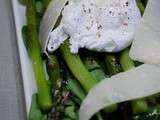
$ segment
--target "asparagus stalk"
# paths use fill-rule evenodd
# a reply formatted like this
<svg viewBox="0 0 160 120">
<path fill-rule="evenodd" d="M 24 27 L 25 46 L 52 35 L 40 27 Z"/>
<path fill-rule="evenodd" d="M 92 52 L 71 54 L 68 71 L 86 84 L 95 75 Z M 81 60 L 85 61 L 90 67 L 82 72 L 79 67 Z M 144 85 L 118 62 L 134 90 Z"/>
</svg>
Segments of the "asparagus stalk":
<svg viewBox="0 0 160 120">
<path fill-rule="evenodd" d="M 35 4 L 36 12 L 35 10 L 36 14 L 36 18 L 37 30 L 39 33 L 39 29 L 40 25 L 43 15 L 44 11 L 43 10 L 43 6 L 42 1 L 36 1 Z"/>
<path fill-rule="evenodd" d="M 77 81 L 73 79 L 69 78 L 68 81 L 68 87 L 73 94 L 81 100 L 79 101 L 83 101 L 83 100 L 85 97 L 85 93 Z M 103 120 L 103 119 L 100 113 L 97 113 L 96 116 L 98 120 Z"/>
<path fill-rule="evenodd" d="M 38 105 L 37 100 L 37 94 L 33 94 L 32 96 L 32 100 L 31 107 L 29 114 L 29 120 L 47 120 L 47 115 L 42 114 L 42 113 Z"/>
<path fill-rule="evenodd" d="M 133 120 L 160 120 L 160 106 L 159 105 L 156 107 L 151 108 L 148 112 L 134 116 L 133 115 Z"/>
<path fill-rule="evenodd" d="M 126 71 L 135 67 L 134 63 L 130 57 L 129 56 L 129 49 L 126 49 L 120 53 L 120 63 L 123 70 Z"/>
<path fill-rule="evenodd" d="M 97 61 L 92 57 L 90 56 L 86 56 L 82 58 L 84 63 L 84 64 L 90 73 L 96 80 L 98 82 L 106 78 L 107 77 L 104 72 L 101 68 Z"/>
<path fill-rule="evenodd" d="M 72 106 L 67 106 L 64 111 L 65 115 L 73 120 L 76 120 L 78 118 L 76 113 L 75 112 L 75 105 L 70 105 Z"/>
<path fill-rule="evenodd" d="M 96 83 L 96 81 L 88 71 L 85 67 L 78 54 L 75 55 L 75 54 L 70 53 L 69 44 L 68 40 L 66 40 L 60 47 L 60 51 L 64 60 L 72 73 L 77 79 L 85 90 L 86 92 L 90 92 L 89 91 Z"/>
<path fill-rule="evenodd" d="M 143 15 L 145 8 L 143 5 L 144 4 L 140 1 L 142 0 L 136 0 L 137 4 L 137 5 L 139 8 L 142 15 Z"/>
<path fill-rule="evenodd" d="M 37 84 L 38 96 L 38 102 L 42 110 L 48 110 L 52 107 L 52 103 L 51 92 L 49 86 L 47 84 L 45 76 L 45 72 L 43 66 L 41 55 L 41 52 L 38 37 L 36 21 L 35 5 L 35 1 L 33 0 L 26 0 L 27 14 L 26 12 L 27 18 L 27 30 L 28 28 L 26 44 L 30 58 L 31 59 L 34 72 Z"/>
<path fill-rule="evenodd" d="M 99 64 L 101 69 L 105 72 L 105 73 L 109 78 L 109 76 L 108 72 L 109 74 L 107 67 L 106 69 L 106 64 L 104 60 L 104 56 L 96 58 L 97 63 Z"/>
<path fill-rule="evenodd" d="M 96 80 L 93 77 L 88 71 L 85 67 L 82 61 L 81 60 L 80 56 L 77 54 L 75 55 L 71 53 L 70 54 L 69 43 L 67 39 L 60 47 L 60 51 L 64 60 L 72 73 L 77 79 L 85 90 L 86 92 L 90 92 L 88 91 L 96 84 Z M 96 115 L 98 119 L 99 120 L 103 120 L 100 114 L 101 113 L 97 113 Z"/>
<path fill-rule="evenodd" d="M 57 58 L 54 54 L 49 54 L 49 56 L 46 63 L 47 67 L 47 72 L 49 76 L 49 80 L 51 80 L 53 88 L 54 90 L 55 88 L 53 87 L 56 87 L 57 81 L 59 78 L 60 80 L 60 68 Z"/>
<path fill-rule="evenodd" d="M 68 77 L 68 82 L 67 86 L 72 93 L 82 101 L 85 97 L 85 93 L 77 81 L 73 79 L 69 78 Z"/>
<path fill-rule="evenodd" d="M 120 63 L 122 67 L 123 70 L 126 71 L 135 67 L 134 64 L 134 63 L 129 56 L 129 49 L 125 49 L 127 50 L 122 51 L 120 55 Z M 134 114 L 135 112 L 135 114 L 148 111 L 148 109 L 149 109 L 146 101 L 144 100 L 146 99 L 137 99 L 139 100 L 135 100 L 131 102 L 132 107 L 133 111 Z"/>
<path fill-rule="evenodd" d="M 36 13 L 38 13 L 42 15 L 43 13 L 43 6 L 41 1 L 37 1 L 35 2 L 36 8 Z"/>
<path fill-rule="evenodd" d="M 110 75 L 114 75 L 122 71 L 120 66 L 117 61 L 114 55 L 112 54 L 106 54 L 105 57 L 105 63 L 107 68 Z"/>
</svg>

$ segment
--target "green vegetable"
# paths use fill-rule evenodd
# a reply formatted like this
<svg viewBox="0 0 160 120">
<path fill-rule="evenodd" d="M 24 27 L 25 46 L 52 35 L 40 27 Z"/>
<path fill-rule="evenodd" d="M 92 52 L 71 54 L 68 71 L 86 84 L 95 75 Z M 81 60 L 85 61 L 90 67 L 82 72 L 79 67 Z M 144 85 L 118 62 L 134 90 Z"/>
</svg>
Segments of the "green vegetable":
<svg viewBox="0 0 160 120">
<path fill-rule="evenodd" d="M 114 54 L 106 54 L 105 56 L 105 60 L 106 66 L 110 75 L 114 75 L 122 71 L 120 65 L 118 63 Z"/>
<path fill-rule="evenodd" d="M 130 69 L 135 68 L 134 62 L 129 56 L 129 49 L 126 49 L 120 53 L 120 63 L 123 70 L 126 71 Z"/>
<path fill-rule="evenodd" d="M 101 115 L 100 112 L 96 114 L 97 119 L 100 120 L 104 120 Z"/>
<path fill-rule="evenodd" d="M 93 75 L 92 76 L 98 81 L 96 82 L 99 82 L 107 77 L 103 71 L 99 68 L 98 68 L 96 69 L 95 69 L 89 72 Z"/>
<path fill-rule="evenodd" d="M 36 15 L 36 19 L 37 23 L 36 21 L 37 25 L 37 31 L 39 32 L 40 25 L 44 14 L 46 10 L 46 8 L 47 8 L 50 1 L 51 0 L 35 0 L 35 5 Z"/>
<path fill-rule="evenodd" d="M 78 119 L 78 115 L 77 112 L 78 112 L 77 108 L 75 104 L 72 100 L 72 99 L 65 101 L 64 106 L 65 104 L 64 108 L 65 106 L 64 110 L 64 114 L 66 116 L 62 119 L 66 118 L 69 118 L 73 120 L 77 120 Z"/>
<path fill-rule="evenodd" d="M 69 88 L 72 93 L 82 101 L 85 97 L 85 93 L 77 81 L 73 79 L 69 78 L 68 81 L 67 87 Z"/>
<path fill-rule="evenodd" d="M 109 77 L 108 73 L 109 74 L 107 67 L 106 69 L 106 64 L 104 58 L 104 56 L 101 57 L 100 55 L 98 58 L 96 58 L 97 63 L 99 64 L 101 69 L 104 71 L 108 78 Z"/>
<path fill-rule="evenodd" d="M 29 55 L 31 60 L 34 72 L 37 85 L 38 95 L 38 102 L 42 110 L 49 110 L 52 106 L 52 100 L 50 87 L 48 85 L 46 81 L 45 75 L 45 71 L 44 70 L 41 56 L 41 52 L 39 43 L 37 29 L 36 20 L 35 5 L 35 1 L 33 0 L 26 0 L 26 4 L 27 12 L 26 10 L 27 20 L 27 30 L 28 28 L 27 36 L 26 45 L 28 52 Z"/>
<path fill-rule="evenodd" d="M 43 8 L 42 3 L 41 1 L 36 1 L 36 12 L 42 14 L 43 12 L 42 6 Z"/>
<path fill-rule="evenodd" d="M 32 96 L 32 100 L 31 107 L 29 114 L 29 120 L 47 120 L 47 116 L 43 114 L 42 113 L 38 105 L 37 100 L 37 94 L 33 94 Z"/>
<path fill-rule="evenodd" d="M 129 49 L 125 49 L 127 50 L 122 51 L 120 55 L 120 63 L 124 71 L 126 71 L 135 67 L 134 64 L 134 63 L 129 56 Z M 133 111 L 135 114 L 148 111 L 148 106 L 146 101 L 144 100 L 146 99 L 137 99 L 139 100 L 135 100 L 131 102 L 132 107 Z"/>
<path fill-rule="evenodd" d="M 79 98 L 81 102 L 82 102 L 85 97 L 85 93 L 77 81 L 70 78 L 68 80 L 68 84 L 67 85 L 70 90 L 75 96 Z M 96 116 L 98 120 L 103 120 L 103 118 L 102 118 L 100 113 L 97 113 Z"/>
<path fill-rule="evenodd" d="M 147 4 L 148 0 L 141 0 L 141 1 L 145 7 Z"/>
<path fill-rule="evenodd" d="M 85 77 L 90 79 L 89 80 L 94 80 L 94 84 L 96 81 L 95 80 L 96 78 L 94 79 L 92 76 L 87 70 L 83 64 L 80 58 L 79 55 L 73 55 L 72 53 L 71 54 L 67 44 L 68 44 L 68 42 L 65 43 L 63 45 L 65 45 L 65 46 L 62 46 L 63 48 L 60 49 L 63 49 L 63 55 L 64 55 L 64 53 L 66 51 L 66 53 L 65 54 L 68 54 L 68 55 L 65 55 L 64 59 L 66 61 L 66 63 L 71 65 L 68 65 L 69 66 L 69 68 L 72 68 L 72 69 L 69 70 L 74 71 L 72 73 L 76 71 L 76 73 L 74 75 L 79 75 L 79 76 L 77 76 L 77 78 L 83 78 L 83 79 L 80 80 L 85 80 Z M 67 84 L 68 88 L 71 90 L 72 93 L 82 101 L 85 98 L 85 93 L 77 81 L 70 78 L 68 79 L 68 85 Z M 103 120 L 103 118 L 101 117 L 101 114 L 99 113 L 96 114 L 96 116 L 98 120 Z M 68 58 L 70 58 L 70 60 L 67 59 L 67 61 L 66 61 L 67 56 L 68 56 Z M 79 77 L 80 75 L 82 75 L 81 77 Z M 62 50 L 61 50 L 61 53 L 62 53 Z M 71 62 L 71 61 L 74 61 L 74 62 Z M 70 63 L 73 63 L 73 64 L 70 64 Z M 75 65 L 78 65 L 78 66 L 75 66 Z M 83 68 L 80 70 L 80 68 Z M 81 70 L 84 70 L 84 71 L 81 71 Z M 68 63 L 70 61 L 70 63 Z M 73 68 L 75 68 L 74 70 Z M 86 77 L 85 75 L 87 75 Z M 88 92 L 88 91 L 85 91 Z M 77 63 L 79 63 L 77 64 Z M 84 76 L 84 78 L 83 77 Z M 88 85 L 86 84 L 86 85 Z M 91 66 L 90 66 L 91 67 Z M 76 70 L 77 70 L 77 71 Z M 79 71 L 80 70 L 80 71 Z M 78 74 L 79 73 L 79 74 Z M 91 79 L 92 78 L 92 79 Z M 87 80 L 87 79 L 86 79 Z"/>
<path fill-rule="evenodd" d="M 27 25 L 24 25 L 22 29 L 22 33 L 23 41 L 27 49 L 26 43 L 27 39 L 28 34 L 27 36 L 27 32 L 28 30 Z"/>
<path fill-rule="evenodd" d="M 43 7 L 44 13 L 47 8 L 51 0 L 42 0 Z"/>
<path fill-rule="evenodd" d="M 81 84 L 83 88 L 84 88 L 86 92 L 90 92 L 88 91 L 97 83 L 95 79 L 93 77 L 88 71 L 85 67 L 82 61 L 81 60 L 80 56 L 78 54 L 74 54 L 70 53 L 69 44 L 68 40 L 66 40 L 60 47 L 60 51 L 64 60 L 69 68 L 70 70 L 77 79 Z M 100 115 L 99 116 L 100 118 Z"/>
<path fill-rule="evenodd" d="M 137 5 L 139 8 L 142 15 L 143 15 L 145 8 L 141 1 L 142 0 L 136 0 L 137 4 Z"/>
<path fill-rule="evenodd" d="M 49 54 L 49 56 L 47 60 L 47 64 L 46 62 L 47 66 L 47 72 L 49 76 L 49 80 L 51 80 L 53 88 L 54 90 L 55 88 L 53 87 L 56 87 L 57 81 L 59 78 L 60 80 L 60 68 L 57 58 L 54 54 Z"/>
<path fill-rule="evenodd" d="M 77 79 L 81 83 L 82 87 L 87 91 L 85 92 L 89 92 L 89 91 L 96 83 L 96 81 L 88 71 L 85 67 L 78 54 L 74 54 L 70 53 L 69 44 L 69 43 L 67 39 L 60 47 L 60 51 L 64 60 L 69 68 L 70 70 Z"/>
<path fill-rule="evenodd" d="M 82 60 L 84 64 L 88 70 L 89 72 L 95 69 L 100 68 L 100 67 L 98 63 L 92 56 L 88 55 L 86 56 L 82 56 Z"/>
<path fill-rule="evenodd" d="M 90 73 L 94 78 L 94 80 L 95 78 L 97 82 L 98 82 L 106 78 L 107 77 L 103 71 L 98 63 L 93 57 L 89 56 L 87 57 L 83 57 L 83 60 L 84 64 Z"/>
<path fill-rule="evenodd" d="M 149 112 L 144 113 L 137 115 L 133 117 L 133 120 L 160 120 L 160 106 L 158 106 L 158 107 L 150 109 Z"/>
<path fill-rule="evenodd" d="M 75 120 L 77 120 L 77 116 L 75 112 L 75 106 L 70 106 L 66 107 L 64 111 L 65 111 L 65 115 Z"/>
<path fill-rule="evenodd" d="M 68 101 L 65 101 L 64 105 L 67 106 L 74 106 L 76 104 L 72 101 L 70 100 L 66 100 Z"/>
</svg>

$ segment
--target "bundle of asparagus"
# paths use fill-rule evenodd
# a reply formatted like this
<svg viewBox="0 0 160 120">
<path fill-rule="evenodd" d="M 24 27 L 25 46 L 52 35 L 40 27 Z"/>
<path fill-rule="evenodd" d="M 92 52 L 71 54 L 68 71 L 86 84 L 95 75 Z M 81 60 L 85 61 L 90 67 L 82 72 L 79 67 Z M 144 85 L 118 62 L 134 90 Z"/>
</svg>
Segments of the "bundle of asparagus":
<svg viewBox="0 0 160 120">
<path fill-rule="evenodd" d="M 128 48 L 120 53 L 113 54 L 103 53 L 96 53 L 96 58 L 92 53 L 85 51 L 86 55 L 82 54 L 74 54 L 70 53 L 68 39 L 63 43 L 58 51 L 54 53 L 49 53 L 47 57 L 45 57 L 47 72 L 49 76 L 49 80 L 47 82 L 43 65 L 43 60 L 39 43 L 38 36 L 38 31 L 41 19 L 50 1 L 51 0 L 26 0 L 22 2 L 25 4 L 27 9 L 26 13 L 27 21 L 27 25 L 23 27 L 22 31 L 24 36 L 25 44 L 32 63 L 36 79 L 38 89 L 37 94 L 33 95 L 31 108 L 29 116 L 29 120 L 45 120 L 49 119 L 60 120 L 58 119 L 67 120 L 78 120 L 78 114 L 77 114 L 80 104 L 84 100 L 85 96 L 90 90 L 96 84 L 101 80 L 107 77 L 118 73 L 124 71 L 126 71 L 135 67 L 134 63 L 129 56 L 129 50 Z M 159 114 L 159 107 L 153 110 L 149 110 L 148 104 L 145 99 L 140 99 L 138 100 L 131 101 L 132 111 L 136 116 L 133 115 L 133 119 L 138 120 L 144 119 L 150 120 L 146 116 L 156 110 Z M 118 110 L 118 105 L 116 104 L 106 108 L 102 111 L 96 114 L 92 119 L 96 119 L 101 120 L 105 119 L 107 113 L 107 119 L 110 114 L 114 112 L 118 116 L 117 112 L 122 112 Z M 142 14 L 144 11 L 144 4 L 139 0 L 137 0 L 138 5 Z M 64 72 L 68 73 L 64 79 L 62 74 L 60 74 Z M 120 119 L 114 116 L 110 119 Z M 156 113 L 156 119 L 160 116 Z M 101 56 L 102 60 L 97 57 L 97 56 Z M 143 112 L 143 115 L 136 115 Z M 142 2 L 146 2 L 145 0 Z"/>
</svg>

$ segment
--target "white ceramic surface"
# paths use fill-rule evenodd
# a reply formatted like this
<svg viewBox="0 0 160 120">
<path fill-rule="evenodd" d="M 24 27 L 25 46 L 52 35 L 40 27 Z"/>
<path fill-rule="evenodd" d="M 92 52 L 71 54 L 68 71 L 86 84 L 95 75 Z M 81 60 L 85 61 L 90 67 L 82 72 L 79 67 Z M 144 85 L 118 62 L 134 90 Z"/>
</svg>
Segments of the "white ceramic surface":
<svg viewBox="0 0 160 120">
<path fill-rule="evenodd" d="M 27 53 L 26 49 L 23 42 L 21 30 L 23 26 L 24 24 L 25 26 L 26 20 L 25 11 L 25 7 L 19 4 L 18 1 L 19 0 L 12 0 L 13 10 L 15 23 L 17 39 L 18 46 L 20 59 L 21 67 L 23 82 L 24 91 L 26 103 L 27 115 L 29 112 L 31 102 L 31 98 L 33 93 L 36 92 L 35 78 L 34 77 L 33 71 L 30 60 Z"/>
</svg>

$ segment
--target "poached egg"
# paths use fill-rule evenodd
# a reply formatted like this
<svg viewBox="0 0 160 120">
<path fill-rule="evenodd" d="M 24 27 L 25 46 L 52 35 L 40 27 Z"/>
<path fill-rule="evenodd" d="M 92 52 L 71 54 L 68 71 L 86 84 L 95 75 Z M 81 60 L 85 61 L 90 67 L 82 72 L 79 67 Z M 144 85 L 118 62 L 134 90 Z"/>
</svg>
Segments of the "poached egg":
<svg viewBox="0 0 160 120">
<path fill-rule="evenodd" d="M 85 48 L 91 50 L 102 52 L 117 52 L 129 46 L 133 40 L 136 29 L 141 17 L 140 12 L 138 8 L 135 0 L 70 0 L 63 10 L 62 13 L 62 18 L 60 23 L 58 27 L 53 30 L 50 34 L 47 50 L 50 52 L 52 52 L 59 48 L 60 45 L 68 38 L 69 38 L 70 45 L 70 49 L 71 53 L 78 53 L 79 48 Z"/>
</svg>

